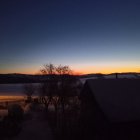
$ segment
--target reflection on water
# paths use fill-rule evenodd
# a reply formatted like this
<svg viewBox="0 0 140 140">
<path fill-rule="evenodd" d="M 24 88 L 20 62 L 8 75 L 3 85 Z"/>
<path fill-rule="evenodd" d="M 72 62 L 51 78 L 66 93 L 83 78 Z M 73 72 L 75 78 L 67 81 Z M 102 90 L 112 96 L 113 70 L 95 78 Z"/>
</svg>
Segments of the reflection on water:
<svg viewBox="0 0 140 140">
<path fill-rule="evenodd" d="M 7 110 L 7 106 L 8 106 L 12 104 L 18 103 L 19 104 L 24 108 L 25 107 L 25 103 L 24 100 L 25 102 L 24 86 L 26 84 L 0 84 L 0 121 L 3 117 L 3 116 L 7 115 L 8 111 Z M 38 83 L 36 83 L 32 85 L 38 86 L 41 84 Z M 36 94 L 37 95 L 36 93 L 34 96 L 34 98 Z"/>
<path fill-rule="evenodd" d="M 25 97 L 23 96 L 16 96 L 12 95 L 14 96 L 10 96 L 6 95 L 8 96 L 0 96 L 0 102 L 4 102 L 17 101 L 23 100 Z"/>
<path fill-rule="evenodd" d="M 11 106 L 13 104 L 19 104 L 24 110 L 25 104 L 25 97 L 23 96 L 0 96 L 0 120 L 2 120 L 4 116 L 8 115 L 8 106 Z"/>
</svg>

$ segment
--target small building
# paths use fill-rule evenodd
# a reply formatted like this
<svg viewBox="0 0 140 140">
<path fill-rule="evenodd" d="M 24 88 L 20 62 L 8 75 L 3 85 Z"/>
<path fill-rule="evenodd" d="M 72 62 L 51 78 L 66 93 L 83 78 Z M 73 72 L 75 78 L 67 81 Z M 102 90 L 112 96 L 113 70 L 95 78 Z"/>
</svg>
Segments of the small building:
<svg viewBox="0 0 140 140">
<path fill-rule="evenodd" d="M 126 140 L 133 139 L 140 139 L 140 79 L 98 79 L 94 80 L 87 80 L 85 84 L 81 93 L 81 106 L 82 130 L 83 138 L 88 139 L 91 137 L 94 137 L 94 139 L 100 139 L 114 140 L 128 139 Z"/>
</svg>

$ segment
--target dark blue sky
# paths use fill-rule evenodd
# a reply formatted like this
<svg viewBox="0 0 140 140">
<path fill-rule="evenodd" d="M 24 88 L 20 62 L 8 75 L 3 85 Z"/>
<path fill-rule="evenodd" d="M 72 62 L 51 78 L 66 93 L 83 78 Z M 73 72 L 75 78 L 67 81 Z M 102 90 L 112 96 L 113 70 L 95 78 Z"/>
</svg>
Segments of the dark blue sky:
<svg viewBox="0 0 140 140">
<path fill-rule="evenodd" d="M 140 0 L 1 0 L 0 5 L 0 20 L 1 18 L 0 27 L 0 73 L 9 73 L 13 72 L 22 73 L 36 73 L 44 63 L 50 63 L 68 65 L 75 71 L 84 73 L 95 72 L 109 73 L 108 72 L 140 71 Z"/>
</svg>

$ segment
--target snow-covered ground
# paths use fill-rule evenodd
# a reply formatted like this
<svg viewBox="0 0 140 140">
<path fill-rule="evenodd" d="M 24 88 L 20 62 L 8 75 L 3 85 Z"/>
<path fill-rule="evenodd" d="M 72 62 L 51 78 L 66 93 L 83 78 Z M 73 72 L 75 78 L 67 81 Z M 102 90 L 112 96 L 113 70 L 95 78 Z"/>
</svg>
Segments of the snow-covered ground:
<svg viewBox="0 0 140 140">
<path fill-rule="evenodd" d="M 97 79 L 97 77 L 90 77 L 86 78 L 81 78 L 80 80 L 82 83 L 83 84 L 87 81 L 85 80 L 93 79 Z"/>
<path fill-rule="evenodd" d="M 138 79 L 137 78 L 140 78 L 140 74 L 135 75 L 135 74 L 118 74 L 118 78 Z M 91 76 L 92 77 L 80 78 L 80 80 L 82 82 L 83 85 L 86 82 L 86 80 L 89 80 L 89 79 L 98 79 L 99 77 L 98 76 Z M 116 78 L 116 75 L 115 74 L 110 74 L 110 75 L 103 75 L 102 78 L 104 78 L 104 79 L 115 79 Z M 101 77 L 100 78 L 101 78 Z"/>
</svg>

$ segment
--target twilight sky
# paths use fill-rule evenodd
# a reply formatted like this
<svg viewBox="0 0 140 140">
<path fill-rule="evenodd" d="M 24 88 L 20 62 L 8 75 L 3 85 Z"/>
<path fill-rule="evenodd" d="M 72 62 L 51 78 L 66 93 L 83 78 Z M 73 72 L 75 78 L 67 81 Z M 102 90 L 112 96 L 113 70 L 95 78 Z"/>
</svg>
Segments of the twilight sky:
<svg viewBox="0 0 140 140">
<path fill-rule="evenodd" d="M 44 64 L 49 63 L 68 65 L 76 72 L 85 73 L 95 73 L 99 72 L 103 73 L 118 72 L 140 72 L 140 0 L 1 0 L 0 5 L 0 73 L 37 73 Z"/>
</svg>

